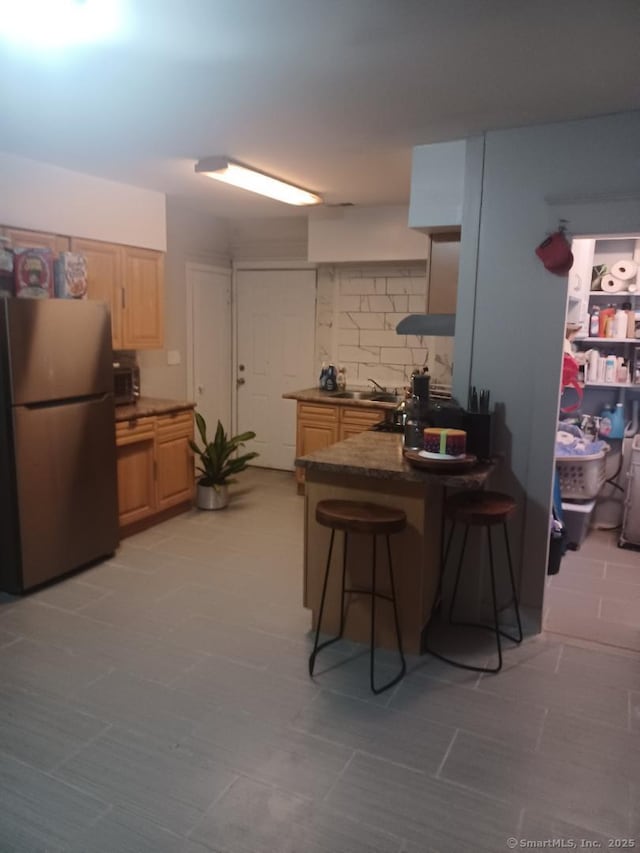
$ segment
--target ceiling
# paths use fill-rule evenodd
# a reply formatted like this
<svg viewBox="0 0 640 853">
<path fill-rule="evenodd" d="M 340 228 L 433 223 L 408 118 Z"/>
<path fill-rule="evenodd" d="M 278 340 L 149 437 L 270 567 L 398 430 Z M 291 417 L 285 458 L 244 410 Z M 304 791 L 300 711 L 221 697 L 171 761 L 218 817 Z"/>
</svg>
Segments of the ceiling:
<svg viewBox="0 0 640 853">
<path fill-rule="evenodd" d="M 124 25 L 121 34 L 108 43 L 47 52 L 14 46 L 0 51 L 0 147 L 8 152 L 178 196 L 194 208 L 230 218 L 294 215 L 307 212 L 222 185 L 192 173 L 195 159 L 222 153 L 323 194 L 326 202 L 364 205 L 408 203 L 411 150 L 413 145 L 464 137 L 484 130 L 616 112 L 640 107 L 640 4 L 635 0 L 331 0 L 120 0 Z"/>
</svg>

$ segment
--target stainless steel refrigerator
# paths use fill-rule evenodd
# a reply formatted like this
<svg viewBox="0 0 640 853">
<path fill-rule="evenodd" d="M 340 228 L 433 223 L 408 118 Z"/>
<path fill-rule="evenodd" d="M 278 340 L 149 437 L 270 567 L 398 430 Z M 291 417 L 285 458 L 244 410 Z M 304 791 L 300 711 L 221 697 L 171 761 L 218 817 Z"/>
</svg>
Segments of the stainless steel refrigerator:
<svg viewBox="0 0 640 853">
<path fill-rule="evenodd" d="M 99 302 L 67 300 L 0 299 L 0 590 L 19 594 L 114 552 L 118 543 L 117 483 L 110 318 L 105 304 Z"/>
</svg>

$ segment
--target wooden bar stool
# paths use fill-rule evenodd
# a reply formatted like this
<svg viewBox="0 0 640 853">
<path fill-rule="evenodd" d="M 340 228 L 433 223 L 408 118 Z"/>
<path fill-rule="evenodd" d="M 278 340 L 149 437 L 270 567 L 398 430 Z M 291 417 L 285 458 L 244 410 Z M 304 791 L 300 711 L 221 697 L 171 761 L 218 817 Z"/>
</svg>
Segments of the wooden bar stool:
<svg viewBox="0 0 640 853">
<path fill-rule="evenodd" d="M 397 608 L 389 535 L 402 531 L 406 525 L 406 516 L 403 510 L 371 503 L 341 500 L 323 500 L 316 505 L 316 522 L 331 529 L 331 536 L 325 572 L 313 650 L 309 658 L 309 675 L 313 676 L 315 660 L 319 651 L 342 638 L 345 618 L 345 594 L 350 593 L 368 595 L 371 599 L 370 666 L 370 685 L 373 693 L 378 694 L 395 685 L 405 674 L 406 666 L 402 645 Z M 375 632 L 376 602 L 379 598 L 392 602 L 398 651 L 401 659 L 400 673 L 381 687 L 375 687 Z M 319 644 L 319 639 L 324 609 L 336 529 L 344 532 L 341 596 L 340 627 L 338 635 Z M 370 589 L 355 589 L 345 587 L 348 539 L 349 533 L 369 534 L 372 538 L 372 568 Z M 379 534 L 386 537 L 391 594 L 387 595 L 378 591 L 376 585 L 376 538 Z"/>
<path fill-rule="evenodd" d="M 429 652 L 440 659 L 460 668 L 474 671 L 496 673 L 502 669 L 502 649 L 501 636 L 516 643 L 522 643 L 523 636 L 506 522 L 516 510 L 516 502 L 509 496 L 495 491 L 475 491 L 458 493 L 445 500 L 444 515 L 452 522 L 442 563 L 442 576 L 444 573 L 456 524 L 460 523 L 464 525 L 463 543 L 458 563 L 449 613 L 449 623 L 453 625 L 487 629 L 495 632 L 498 658 L 498 665 L 494 667 L 482 667 L 456 661 L 428 648 Z M 487 534 L 493 613 L 493 625 L 455 621 L 453 616 L 467 541 L 469 527 L 485 527 Z M 501 524 L 503 528 L 513 605 L 517 621 L 518 633 L 515 637 L 500 628 L 499 621 L 491 527 Z"/>
</svg>

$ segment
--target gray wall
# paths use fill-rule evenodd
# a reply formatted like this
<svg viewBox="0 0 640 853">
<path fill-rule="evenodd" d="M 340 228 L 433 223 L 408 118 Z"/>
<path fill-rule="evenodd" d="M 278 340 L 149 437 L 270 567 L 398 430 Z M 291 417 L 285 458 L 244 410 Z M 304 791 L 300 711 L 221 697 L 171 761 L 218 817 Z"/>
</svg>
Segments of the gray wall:
<svg viewBox="0 0 640 853">
<path fill-rule="evenodd" d="M 456 393 L 465 400 L 469 379 L 477 386 L 490 388 L 500 419 L 498 442 L 507 457 L 495 482 L 518 496 L 522 509 L 513 533 L 518 534 L 515 549 L 521 569 L 523 602 L 539 610 L 543 600 L 553 463 L 567 280 L 546 272 L 533 251 L 564 215 L 573 234 L 636 232 L 640 227 L 640 112 L 601 118 L 488 133 L 474 143 L 467 157 L 462 235 L 463 247 L 458 295 L 455 378 Z"/>
<path fill-rule="evenodd" d="M 154 396 L 172 399 L 185 399 L 187 394 L 186 355 L 187 324 L 186 317 L 186 273 L 185 266 L 188 261 L 205 263 L 217 266 L 230 267 L 228 223 L 223 219 L 191 209 L 178 200 L 167 197 L 167 252 L 165 260 L 165 337 L 163 350 L 139 351 L 138 358 L 141 369 L 141 386 L 145 396 Z M 180 353 L 180 365 L 167 365 L 167 352 L 172 350 Z"/>
</svg>

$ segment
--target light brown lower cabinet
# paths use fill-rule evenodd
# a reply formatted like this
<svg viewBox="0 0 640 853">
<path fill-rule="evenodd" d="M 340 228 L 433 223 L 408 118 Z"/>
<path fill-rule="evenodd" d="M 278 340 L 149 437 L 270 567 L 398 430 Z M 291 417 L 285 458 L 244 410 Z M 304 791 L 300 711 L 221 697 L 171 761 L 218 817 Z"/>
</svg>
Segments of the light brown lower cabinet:
<svg viewBox="0 0 640 853">
<path fill-rule="evenodd" d="M 384 418 L 385 410 L 376 408 L 353 406 L 341 406 L 321 403 L 316 404 L 297 402 L 297 431 L 296 456 L 304 456 L 367 430 Z M 303 468 L 296 467 L 296 479 L 300 488 L 304 484 L 305 473 Z"/>
<path fill-rule="evenodd" d="M 171 510 L 184 508 L 192 502 L 195 488 L 193 457 L 189 442 L 193 437 L 193 413 L 189 410 L 116 423 L 117 466 L 118 484 L 119 516 L 121 535 L 127 535 L 165 519 Z"/>
</svg>

